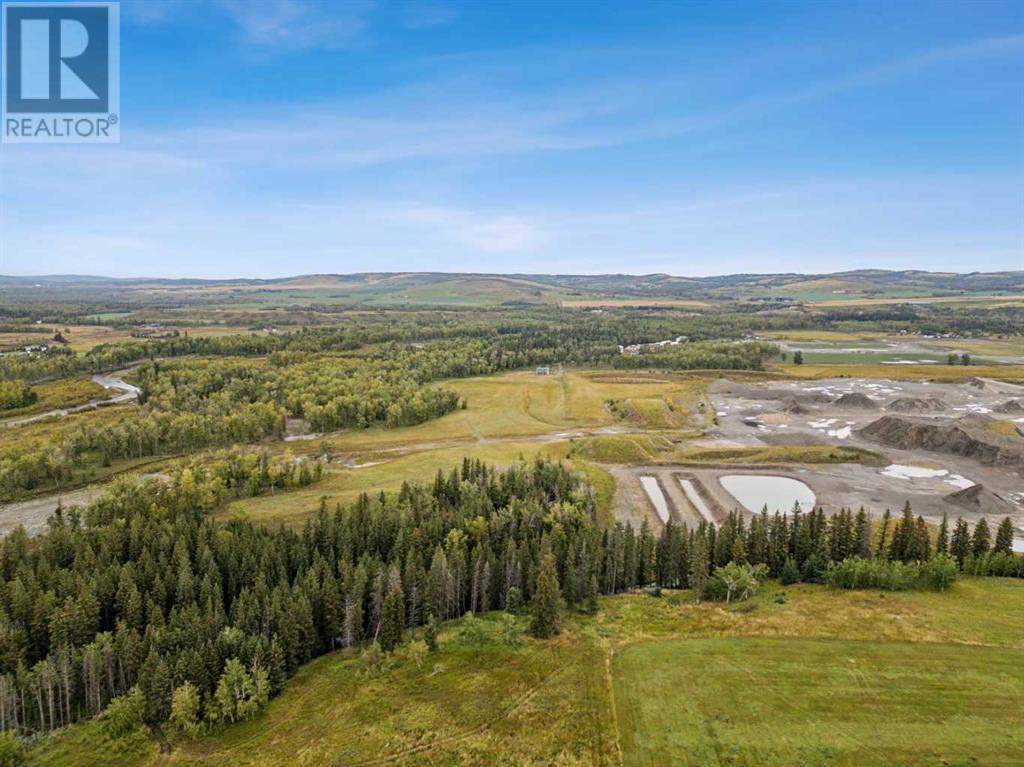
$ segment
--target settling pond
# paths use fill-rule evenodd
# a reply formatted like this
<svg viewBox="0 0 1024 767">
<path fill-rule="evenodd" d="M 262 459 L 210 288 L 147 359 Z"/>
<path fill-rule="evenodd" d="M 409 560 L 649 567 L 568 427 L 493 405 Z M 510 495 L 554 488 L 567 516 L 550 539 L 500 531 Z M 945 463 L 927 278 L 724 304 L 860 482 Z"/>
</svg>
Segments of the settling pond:
<svg viewBox="0 0 1024 767">
<path fill-rule="evenodd" d="M 656 478 L 652 476 L 641 476 L 640 481 L 642 486 L 653 505 L 661 521 L 666 524 L 669 520 L 669 509 L 668 504 L 661 487 Z"/>
<path fill-rule="evenodd" d="M 799 503 L 802 510 L 808 510 L 814 507 L 815 496 L 812 490 L 804 483 L 795 479 L 782 476 L 748 474 L 750 475 L 728 475 L 718 478 L 724 489 L 734 497 L 749 511 L 759 513 L 766 504 L 769 512 L 787 512 L 793 509 L 794 503 Z"/>
</svg>

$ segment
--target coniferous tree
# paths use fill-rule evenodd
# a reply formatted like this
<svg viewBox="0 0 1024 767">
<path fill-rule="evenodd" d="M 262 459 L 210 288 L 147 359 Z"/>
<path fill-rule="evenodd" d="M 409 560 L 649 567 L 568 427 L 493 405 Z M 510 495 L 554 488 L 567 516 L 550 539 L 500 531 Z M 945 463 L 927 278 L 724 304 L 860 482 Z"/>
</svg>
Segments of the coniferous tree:
<svg viewBox="0 0 1024 767">
<path fill-rule="evenodd" d="M 990 544 L 990 534 L 988 524 L 985 517 L 981 517 L 977 523 L 974 530 L 971 541 L 971 550 L 975 557 L 979 557 L 989 552 Z"/>
<path fill-rule="evenodd" d="M 909 562 L 916 559 L 916 524 L 909 501 L 904 504 L 900 520 L 897 521 L 889 549 L 889 558 L 895 561 Z"/>
<path fill-rule="evenodd" d="M 879 535 L 876 551 L 876 558 L 882 558 L 887 556 L 889 549 L 887 540 L 891 517 L 891 511 L 887 508 L 883 514 L 882 525 Z"/>
<path fill-rule="evenodd" d="M 967 523 L 959 516 L 955 524 L 950 546 L 951 552 L 957 560 L 959 566 L 963 567 L 965 559 L 970 552 L 971 544 L 969 529 Z"/>
<path fill-rule="evenodd" d="M 530 632 L 532 636 L 543 639 L 552 637 L 560 632 L 560 590 L 558 584 L 557 568 L 554 555 L 549 550 L 542 555 L 540 569 L 538 573 L 536 589 L 531 604 L 532 620 L 530 626 Z"/>
<path fill-rule="evenodd" d="M 695 532 L 690 551 L 689 585 L 693 593 L 694 601 L 699 603 L 703 597 L 709 576 L 709 560 L 707 543 L 703 530 L 699 529 Z"/>
<path fill-rule="evenodd" d="M 436 617 L 431 613 L 424 627 L 424 639 L 429 651 L 433 652 L 438 649 L 438 643 L 437 639 L 439 632 L 439 625 Z"/>
<path fill-rule="evenodd" d="M 936 553 L 941 554 L 947 553 L 949 549 L 949 538 L 948 515 L 944 512 L 939 530 L 936 546 Z"/>
<path fill-rule="evenodd" d="M 170 712 L 171 698 L 171 676 L 165 660 L 158 655 L 154 647 L 149 653 L 139 672 L 139 687 L 142 694 L 144 703 L 143 714 L 145 721 L 152 724 L 158 724 L 167 718 Z"/>
<path fill-rule="evenodd" d="M 399 577 L 397 565 L 392 567 L 388 577 L 388 590 L 383 602 L 381 610 L 381 626 L 379 636 L 379 641 L 381 648 L 384 652 L 391 652 L 402 642 L 405 625 L 405 600 L 400 575 Z"/>
<path fill-rule="evenodd" d="M 1013 527 L 1011 519 L 1005 516 L 998 526 L 994 545 L 993 549 L 994 553 L 1001 553 L 1010 554 L 1012 551 L 1013 535 Z"/>
<path fill-rule="evenodd" d="M 856 518 L 856 555 L 865 560 L 872 558 L 872 524 L 869 516 L 861 506 Z"/>
<path fill-rule="evenodd" d="M 912 561 L 925 562 L 931 558 L 931 547 L 930 538 L 926 523 L 922 517 L 918 516 L 915 523 L 913 540 Z"/>
<path fill-rule="evenodd" d="M 801 578 L 801 574 L 800 570 L 797 566 L 795 560 L 791 557 L 787 557 L 781 571 L 780 580 L 783 585 L 790 585 L 799 582 Z"/>
</svg>

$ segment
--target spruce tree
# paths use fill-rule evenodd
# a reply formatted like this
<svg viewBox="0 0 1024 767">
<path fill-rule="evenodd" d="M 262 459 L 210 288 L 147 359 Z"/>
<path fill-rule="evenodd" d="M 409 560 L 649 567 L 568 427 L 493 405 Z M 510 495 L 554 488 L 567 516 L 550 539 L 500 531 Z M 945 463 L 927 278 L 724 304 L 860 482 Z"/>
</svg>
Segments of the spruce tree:
<svg viewBox="0 0 1024 767">
<path fill-rule="evenodd" d="M 429 651 L 434 653 L 438 648 L 438 643 L 437 639 L 439 631 L 439 623 L 435 615 L 431 614 L 428 619 L 424 627 L 424 641 Z"/>
<path fill-rule="evenodd" d="M 970 536 L 967 524 L 962 518 L 958 518 L 955 524 L 953 534 L 951 538 L 951 553 L 956 557 L 958 564 L 962 567 L 965 559 L 970 551 Z"/>
<path fill-rule="evenodd" d="M 944 512 L 939 530 L 936 546 L 936 553 L 941 554 L 947 553 L 949 549 L 949 540 L 948 515 Z"/>
<path fill-rule="evenodd" d="M 384 599 L 381 611 L 381 621 L 379 637 L 380 648 L 385 652 L 391 652 L 402 642 L 405 623 L 404 594 L 400 578 L 397 574 L 397 568 L 393 568 L 387 593 Z"/>
<path fill-rule="evenodd" d="M 170 713 L 172 686 L 171 675 L 166 663 L 153 648 L 149 653 L 139 672 L 139 687 L 144 699 L 143 717 L 146 722 L 152 724 L 158 724 L 166 719 Z"/>
<path fill-rule="evenodd" d="M 872 553 L 872 526 L 870 517 L 868 516 L 863 507 L 861 507 L 856 518 L 856 555 L 863 559 L 871 559 Z"/>
<path fill-rule="evenodd" d="M 882 526 L 879 537 L 876 550 L 876 557 L 881 558 L 886 557 L 888 550 L 887 539 L 891 516 L 891 511 L 887 508 L 884 513 L 882 521 Z"/>
<path fill-rule="evenodd" d="M 548 550 L 542 557 L 540 568 L 538 573 L 536 589 L 531 602 L 531 612 L 533 617 L 530 626 L 530 632 L 532 636 L 543 639 L 552 637 L 560 631 L 560 600 L 561 596 L 559 587 L 557 570 L 554 555 Z"/>
<path fill-rule="evenodd" d="M 800 570 L 797 566 L 795 560 L 791 557 L 787 557 L 781 571 L 780 580 L 783 585 L 790 585 L 799 582 L 801 578 Z"/>
<path fill-rule="evenodd" d="M 989 552 L 990 544 L 990 533 L 987 521 L 985 517 L 981 517 L 975 527 L 971 542 L 971 550 L 975 557 L 979 557 Z"/>
<path fill-rule="evenodd" d="M 993 551 L 996 553 L 1003 553 L 1010 554 L 1012 551 L 1013 535 L 1013 526 L 1010 517 L 1004 517 L 998 526 Z"/>
<path fill-rule="evenodd" d="M 588 613 L 595 614 L 598 612 L 598 600 L 597 602 L 598 586 L 596 575 L 592 575 L 588 581 L 587 592 L 585 598 L 585 608 Z"/>
<path fill-rule="evenodd" d="M 931 558 L 931 547 L 930 538 L 926 524 L 922 516 L 916 517 L 913 540 L 913 560 L 925 562 Z"/>
<path fill-rule="evenodd" d="M 689 584 L 693 593 L 694 601 L 699 603 L 702 599 L 709 575 L 709 559 L 707 542 L 702 531 L 698 530 L 695 534 L 690 554 Z"/>
</svg>

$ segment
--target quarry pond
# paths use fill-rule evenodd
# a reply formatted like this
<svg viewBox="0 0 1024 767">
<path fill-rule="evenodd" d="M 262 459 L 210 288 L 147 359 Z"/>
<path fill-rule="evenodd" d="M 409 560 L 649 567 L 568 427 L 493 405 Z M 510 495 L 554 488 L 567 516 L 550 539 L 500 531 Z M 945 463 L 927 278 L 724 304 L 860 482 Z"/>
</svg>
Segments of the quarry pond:
<svg viewBox="0 0 1024 767">
<path fill-rule="evenodd" d="M 734 474 L 721 476 L 719 480 L 723 487 L 749 511 L 757 514 L 766 504 L 769 512 L 789 512 L 797 502 L 803 511 L 814 507 L 815 496 L 812 490 L 802 481 L 788 477 L 762 474 Z"/>
</svg>

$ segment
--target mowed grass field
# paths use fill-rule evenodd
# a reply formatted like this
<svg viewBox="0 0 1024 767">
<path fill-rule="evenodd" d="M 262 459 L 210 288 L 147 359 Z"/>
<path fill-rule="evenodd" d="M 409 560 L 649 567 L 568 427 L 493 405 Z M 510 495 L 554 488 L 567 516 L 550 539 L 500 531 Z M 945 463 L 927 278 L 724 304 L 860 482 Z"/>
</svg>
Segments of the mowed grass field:
<svg viewBox="0 0 1024 767">
<path fill-rule="evenodd" d="M 1024 653 L 1017 649 L 942 645 L 926 649 L 913 643 L 829 640 L 732 639 L 653 641 L 628 648 L 616 657 L 616 702 L 627 765 L 846 765 L 864 767 L 871 765 L 1020 764 L 1024 754 L 1019 718 L 1021 702 L 1019 669 Z"/>
<path fill-rule="evenodd" d="M 64 735 L 41 742 L 30 751 L 28 765 L 86 765 L 418 765 L 674 765 L 780 767 L 795 765 L 1015 765 L 1024 763 L 1024 582 L 1002 579 L 966 579 L 946 593 L 837 592 L 820 586 L 767 584 L 761 595 L 740 604 L 693 604 L 688 592 L 667 592 L 660 598 L 637 594 L 602 598 L 598 615 L 569 614 L 560 637 L 546 642 L 524 638 L 517 648 L 499 641 L 496 613 L 482 617 L 494 639 L 479 649 L 460 640 L 460 622 L 445 624 L 439 649 L 419 667 L 400 650 L 387 667 L 372 673 L 365 659 L 336 652 L 306 665 L 253 721 L 215 731 L 193 742 L 172 739 L 174 751 L 164 755 L 144 735 L 116 744 L 93 722 L 73 727 Z"/>
</svg>

